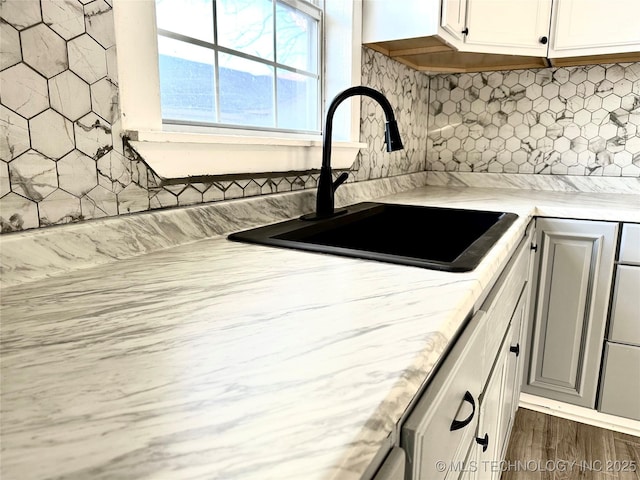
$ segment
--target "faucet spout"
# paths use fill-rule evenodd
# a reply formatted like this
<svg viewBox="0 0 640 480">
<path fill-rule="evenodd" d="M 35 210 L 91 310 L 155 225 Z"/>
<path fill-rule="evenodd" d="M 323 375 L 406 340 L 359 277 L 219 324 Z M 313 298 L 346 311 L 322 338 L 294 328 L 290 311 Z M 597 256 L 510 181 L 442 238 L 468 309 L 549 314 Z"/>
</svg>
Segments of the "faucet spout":
<svg viewBox="0 0 640 480">
<path fill-rule="evenodd" d="M 331 161 L 331 147 L 333 119 L 337 107 L 347 98 L 357 95 L 367 96 L 377 101 L 383 109 L 386 121 L 385 126 L 385 139 L 388 152 L 399 150 L 403 148 L 402 142 L 393 110 L 389 102 L 383 94 L 378 91 L 366 86 L 356 86 L 347 89 L 338 94 L 332 101 L 328 107 L 325 126 L 323 133 L 323 142 L 322 163 L 318 185 L 316 201 L 316 211 L 315 215 L 306 216 L 302 218 L 314 220 L 331 217 L 335 214 L 334 199 L 335 190 L 347 179 L 348 174 L 344 172 L 334 183 L 332 178 Z"/>
</svg>

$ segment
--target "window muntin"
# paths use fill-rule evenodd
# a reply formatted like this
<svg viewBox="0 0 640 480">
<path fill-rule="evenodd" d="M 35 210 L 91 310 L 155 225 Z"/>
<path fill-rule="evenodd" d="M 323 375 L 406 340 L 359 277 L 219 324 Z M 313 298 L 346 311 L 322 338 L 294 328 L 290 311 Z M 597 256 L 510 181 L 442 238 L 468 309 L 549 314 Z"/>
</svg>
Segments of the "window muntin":
<svg viewBox="0 0 640 480">
<path fill-rule="evenodd" d="M 321 10 L 311 3 L 299 0 L 156 0 L 162 117 L 164 124 L 203 125 L 311 133 L 320 133 L 321 85 Z"/>
</svg>

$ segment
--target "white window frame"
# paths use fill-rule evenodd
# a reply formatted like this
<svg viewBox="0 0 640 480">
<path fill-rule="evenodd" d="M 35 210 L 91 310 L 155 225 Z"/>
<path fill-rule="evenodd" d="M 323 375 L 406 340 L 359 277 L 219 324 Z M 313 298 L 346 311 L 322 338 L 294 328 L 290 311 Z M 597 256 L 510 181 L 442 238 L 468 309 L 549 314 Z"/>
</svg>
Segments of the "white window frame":
<svg viewBox="0 0 640 480">
<path fill-rule="evenodd" d="M 160 178 L 169 179 L 220 175 L 307 171 L 319 169 L 321 164 L 322 136 L 246 130 L 233 130 L 210 127 L 189 127 L 174 125 L 163 125 L 161 111 L 155 0 L 114 0 L 113 5 L 117 52 L 119 95 L 122 127 L 132 146 Z M 361 83 L 361 0 L 325 0 L 324 35 L 324 107 L 341 90 Z M 339 106 L 334 119 L 334 141 L 332 147 L 332 168 L 347 169 L 351 167 L 360 149 L 367 145 L 359 142 L 360 120 L 360 101 L 356 97 Z"/>
</svg>

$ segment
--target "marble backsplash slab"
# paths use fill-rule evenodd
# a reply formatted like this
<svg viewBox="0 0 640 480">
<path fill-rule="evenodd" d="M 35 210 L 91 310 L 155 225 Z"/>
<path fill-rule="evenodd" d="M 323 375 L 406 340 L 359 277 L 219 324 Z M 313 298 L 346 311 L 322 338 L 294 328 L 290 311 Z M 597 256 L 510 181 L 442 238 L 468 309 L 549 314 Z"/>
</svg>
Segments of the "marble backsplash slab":
<svg viewBox="0 0 640 480">
<path fill-rule="evenodd" d="M 439 172 L 429 171 L 427 179 L 427 185 L 434 186 L 494 188 L 502 188 L 567 192 L 600 193 L 615 193 L 640 195 L 640 177 L 585 177 L 581 176 L 492 173 L 448 172 Z M 640 209 L 640 202 L 637 207 Z"/>
<path fill-rule="evenodd" d="M 302 190 L 295 192 L 254 197 L 225 202 L 215 202 L 211 204 L 121 216 L 44 229 L 0 235 L 0 287 L 6 287 L 61 274 L 74 270 L 124 259 L 223 234 L 291 218 L 313 211 L 315 207 L 315 190 Z M 336 205 L 343 206 L 417 188 L 426 184 L 427 171 L 361 182 L 346 183 L 336 193 Z"/>
</svg>

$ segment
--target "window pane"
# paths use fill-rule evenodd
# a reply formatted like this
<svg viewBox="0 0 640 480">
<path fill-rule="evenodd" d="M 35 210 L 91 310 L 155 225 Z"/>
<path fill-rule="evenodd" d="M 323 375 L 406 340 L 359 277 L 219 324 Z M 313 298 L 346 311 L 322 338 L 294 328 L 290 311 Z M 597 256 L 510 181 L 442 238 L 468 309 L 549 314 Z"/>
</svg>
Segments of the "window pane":
<svg viewBox="0 0 640 480">
<path fill-rule="evenodd" d="M 159 58 L 162 116 L 164 121 L 175 121 L 199 124 L 213 124 L 315 132 L 320 132 L 319 114 L 321 91 L 320 69 L 319 65 L 321 20 L 313 17 L 319 13 L 306 2 L 293 2 L 301 11 L 280 0 L 155 0 L 159 33 Z"/>
<path fill-rule="evenodd" d="M 238 125 L 269 127 L 275 127 L 274 104 L 274 72 L 272 67 L 264 64 L 231 55 L 220 53 L 219 58 L 220 65 L 219 72 L 220 96 L 220 122 Z"/>
<path fill-rule="evenodd" d="M 163 119 L 179 120 L 211 123 L 216 121 L 215 102 L 215 87 L 214 52 L 208 49 L 160 36 L 158 40 L 159 54 L 161 100 L 162 115 Z"/>
<path fill-rule="evenodd" d="M 307 15 L 284 4 L 278 3 L 276 8 L 277 52 L 277 62 L 292 67 L 317 74 L 318 66 L 317 54 L 318 50 L 318 21 Z"/>
<path fill-rule="evenodd" d="M 274 60 L 273 4 L 271 0 L 217 0 L 216 5 L 218 36 L 218 44 L 225 47 L 268 60 Z"/>
<path fill-rule="evenodd" d="M 277 76 L 278 128 L 297 130 L 319 131 L 318 122 L 318 79 L 309 77 L 284 70 L 278 69 Z"/>
<path fill-rule="evenodd" d="M 156 8 L 157 24 L 158 28 L 185 35 L 194 38 L 212 43 L 214 41 L 213 30 L 213 9 L 212 0 L 156 0 Z"/>
</svg>

